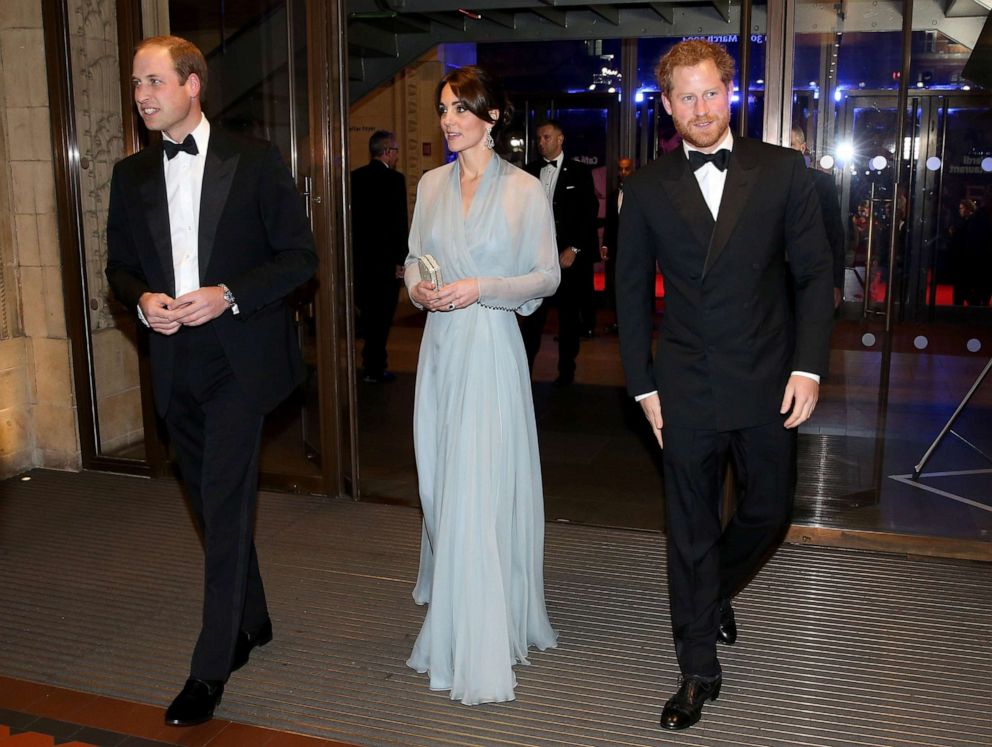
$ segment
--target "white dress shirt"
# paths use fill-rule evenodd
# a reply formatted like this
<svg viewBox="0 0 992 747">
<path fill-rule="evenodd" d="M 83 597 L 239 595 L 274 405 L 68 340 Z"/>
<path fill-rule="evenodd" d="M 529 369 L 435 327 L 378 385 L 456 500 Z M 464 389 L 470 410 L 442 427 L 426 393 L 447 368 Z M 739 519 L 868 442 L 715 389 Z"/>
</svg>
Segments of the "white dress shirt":
<svg viewBox="0 0 992 747">
<path fill-rule="evenodd" d="M 198 154 L 194 156 L 182 151 L 170 160 L 163 152 L 165 180 L 166 184 L 175 285 L 175 298 L 201 287 L 198 257 L 198 234 L 200 201 L 204 168 L 211 126 L 204 115 L 192 134 L 197 146 Z M 172 140 L 163 132 L 163 139 Z"/>
<path fill-rule="evenodd" d="M 727 174 L 727 170 L 721 170 L 711 163 L 707 163 L 693 172 L 698 183 L 704 199 L 714 219 L 718 217 Z M 729 129 L 724 138 L 712 152 L 722 149 L 733 150 L 733 136 Z M 801 371 L 792 371 L 791 374 L 809 378 L 819 383 L 820 375 Z M 690 150 L 701 150 L 683 140 L 683 147 L 686 159 Z M 640 401 L 657 393 L 656 390 L 635 396 L 635 401 Z"/>
<path fill-rule="evenodd" d="M 695 170 L 694 174 L 699 185 L 705 201 L 715 221 L 718 215 L 727 174 L 727 170 L 721 170 L 711 163 L 706 163 L 700 168 Z M 730 129 L 714 151 L 722 149 L 733 150 L 733 137 Z M 683 148 L 687 158 L 689 151 L 702 149 L 694 147 L 683 139 Z"/>
<path fill-rule="evenodd" d="M 540 180 L 544 188 L 550 202 L 552 202 L 554 193 L 564 158 L 563 152 L 560 152 L 556 158 L 552 159 L 542 159 L 545 161 L 551 161 L 557 164 L 553 167 L 548 163 L 544 164 L 540 172 Z"/>
</svg>

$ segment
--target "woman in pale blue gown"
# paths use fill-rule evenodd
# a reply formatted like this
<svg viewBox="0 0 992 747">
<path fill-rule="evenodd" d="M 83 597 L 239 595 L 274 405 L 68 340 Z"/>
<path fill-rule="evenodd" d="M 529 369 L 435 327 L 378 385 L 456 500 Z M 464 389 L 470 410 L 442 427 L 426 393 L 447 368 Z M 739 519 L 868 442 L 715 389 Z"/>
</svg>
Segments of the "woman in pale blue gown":
<svg viewBox="0 0 992 747">
<path fill-rule="evenodd" d="M 429 607 L 407 665 L 430 675 L 430 689 L 450 691 L 450 698 L 469 704 L 514 700 L 514 663 L 526 664 L 531 644 L 542 650 L 557 645 L 546 611 L 543 583 L 543 491 L 528 364 L 515 314 L 531 314 L 557 287 L 560 277 L 551 209 L 538 180 L 494 154 L 491 131 L 509 120 L 509 105 L 498 83 L 479 68 L 465 67 L 445 75 L 436 91 L 440 125 L 455 161 L 426 173 L 419 184 L 404 277 L 413 304 L 428 311 L 418 364 L 414 416 L 414 436 L 421 502 L 424 516 L 419 577 L 413 593 L 416 602 Z M 430 253 L 441 268 L 443 283 L 439 289 L 421 279 L 417 258 Z"/>
</svg>

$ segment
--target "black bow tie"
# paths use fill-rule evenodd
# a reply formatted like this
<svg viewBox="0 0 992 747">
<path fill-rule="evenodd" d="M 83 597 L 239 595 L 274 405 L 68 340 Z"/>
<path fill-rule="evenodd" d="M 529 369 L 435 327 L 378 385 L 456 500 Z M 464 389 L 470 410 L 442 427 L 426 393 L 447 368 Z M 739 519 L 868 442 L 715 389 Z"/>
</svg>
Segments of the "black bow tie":
<svg viewBox="0 0 992 747">
<path fill-rule="evenodd" d="M 688 150 L 688 159 L 694 171 L 699 169 L 707 163 L 712 163 L 715 167 L 721 171 L 726 170 L 730 159 L 731 151 L 727 149 L 721 149 L 713 153 L 705 153 L 695 150 Z"/>
<path fill-rule="evenodd" d="M 191 133 L 186 136 L 182 143 L 177 143 L 163 139 L 162 144 L 167 157 L 170 161 L 181 151 L 182 151 L 194 156 L 198 154 L 198 148 Z"/>
<path fill-rule="evenodd" d="M 544 165 L 544 166 L 557 167 L 557 163 L 556 160 L 545 160 Z"/>
</svg>

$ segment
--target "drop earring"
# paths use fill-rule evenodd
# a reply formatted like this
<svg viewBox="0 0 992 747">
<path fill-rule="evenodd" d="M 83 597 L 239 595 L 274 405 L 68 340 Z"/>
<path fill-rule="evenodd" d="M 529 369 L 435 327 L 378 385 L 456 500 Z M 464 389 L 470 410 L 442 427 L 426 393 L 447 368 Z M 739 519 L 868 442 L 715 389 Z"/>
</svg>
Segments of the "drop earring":
<svg viewBox="0 0 992 747">
<path fill-rule="evenodd" d="M 492 135 L 492 127 L 488 127 L 486 130 L 486 137 L 485 144 L 488 149 L 493 150 L 495 145 Z"/>
</svg>

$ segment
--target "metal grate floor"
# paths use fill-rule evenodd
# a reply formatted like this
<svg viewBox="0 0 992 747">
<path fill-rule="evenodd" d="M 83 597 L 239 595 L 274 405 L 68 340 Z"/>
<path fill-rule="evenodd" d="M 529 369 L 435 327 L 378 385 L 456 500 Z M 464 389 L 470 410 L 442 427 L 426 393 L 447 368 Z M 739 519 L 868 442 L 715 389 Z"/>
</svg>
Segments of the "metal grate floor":
<svg viewBox="0 0 992 747">
<path fill-rule="evenodd" d="M 741 632 L 739 644 L 721 652 L 726 680 L 719 701 L 706 705 L 702 722 L 682 734 L 662 733 L 656 719 L 678 676 L 669 631 L 661 534 L 553 524 L 547 527 L 546 580 L 549 611 L 561 638 L 558 650 L 533 654 L 531 667 L 519 667 L 516 702 L 470 708 L 428 691 L 426 679 L 403 665 L 424 614 L 410 596 L 416 572 L 420 515 L 406 508 L 268 493 L 261 497 L 257 538 L 277 638 L 230 680 L 219 717 L 370 745 L 807 745 L 819 747 L 992 745 L 992 566 L 972 562 L 923 559 L 812 547 L 785 546 L 735 603 Z M 174 484 L 94 473 L 35 472 L 30 482 L 0 482 L 0 674 L 165 706 L 184 680 L 199 613 L 201 552 Z"/>
</svg>

